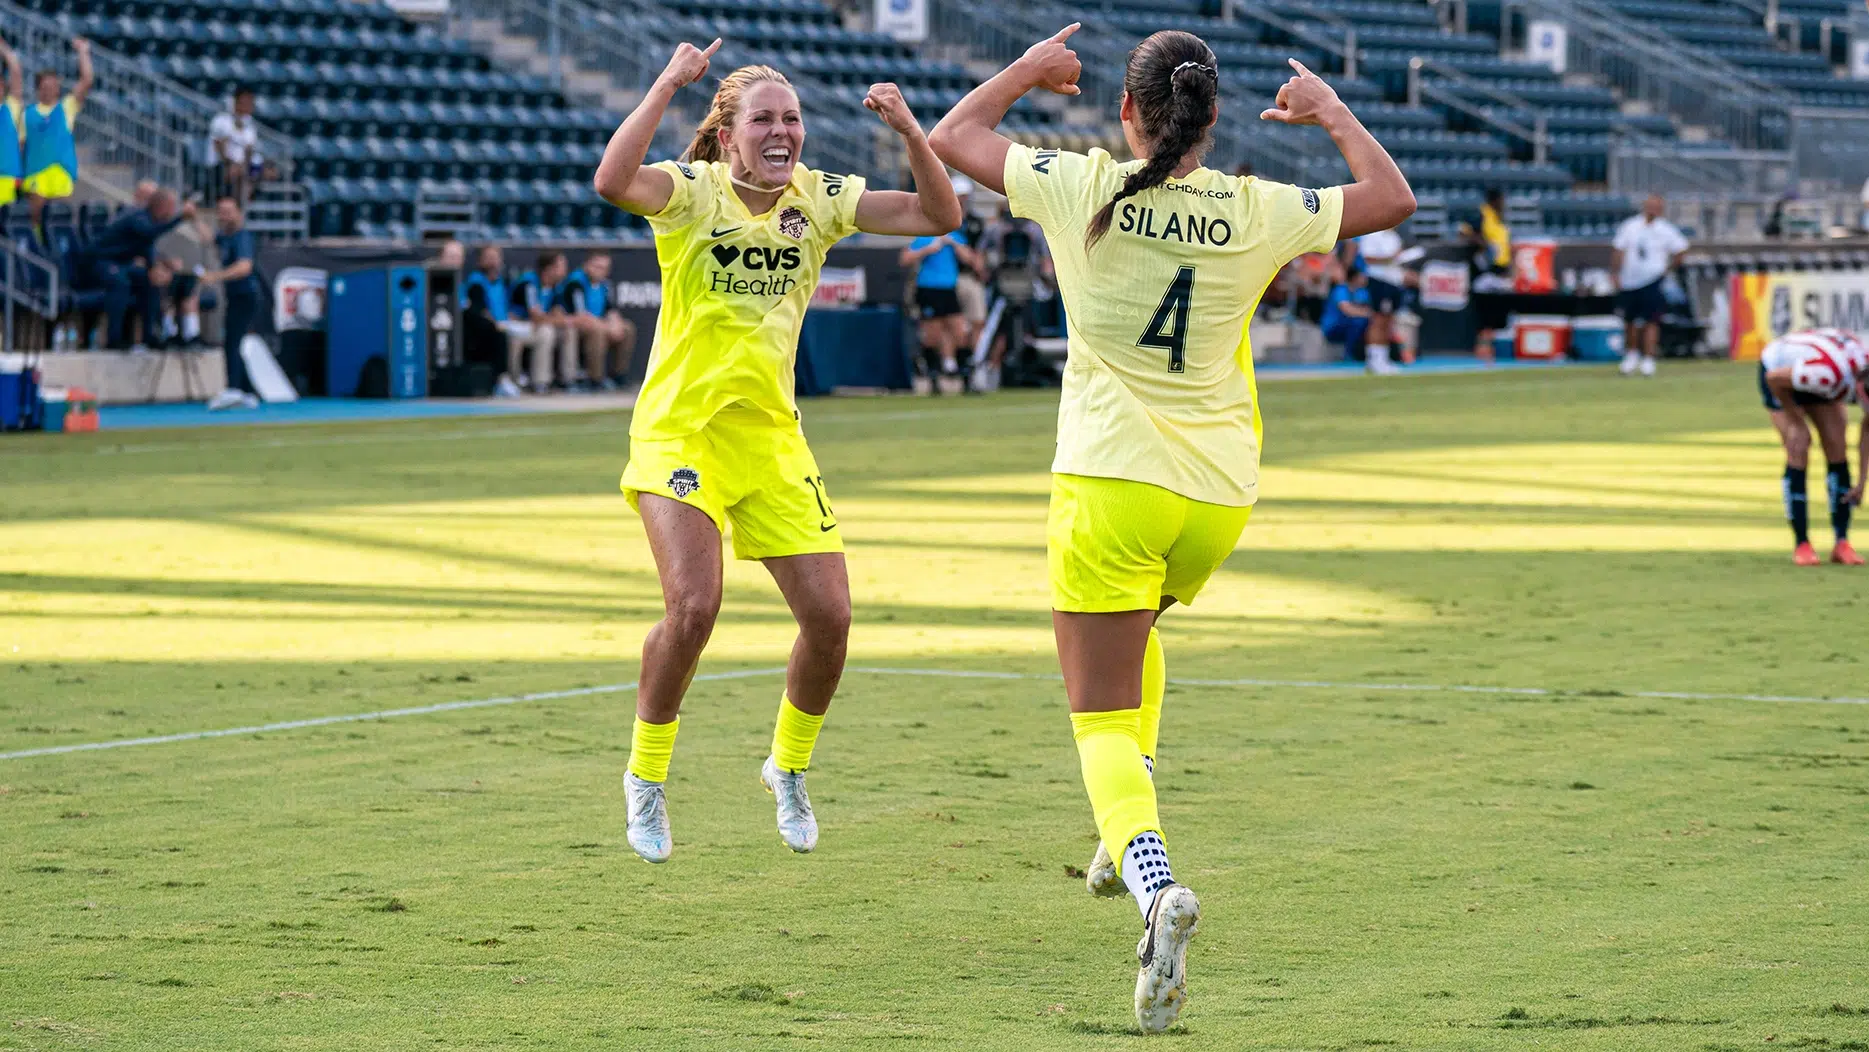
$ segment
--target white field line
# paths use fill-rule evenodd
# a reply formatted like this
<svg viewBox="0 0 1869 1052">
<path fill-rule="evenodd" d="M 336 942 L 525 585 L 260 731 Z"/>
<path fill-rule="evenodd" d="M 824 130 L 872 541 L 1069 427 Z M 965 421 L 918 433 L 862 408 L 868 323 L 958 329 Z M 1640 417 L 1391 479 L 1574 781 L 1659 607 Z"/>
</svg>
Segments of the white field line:
<svg viewBox="0 0 1869 1052">
<path fill-rule="evenodd" d="M 1172 679 L 1169 685 L 1187 687 L 1244 687 L 1294 689 L 1366 690 L 1423 693 L 1449 693 L 1502 696 L 1653 699 L 1710 702 L 1724 701 L 1776 703 L 1869 705 L 1869 698 L 1656 691 L 1574 691 L 1558 689 L 1412 683 L 1372 683 L 1241 678 L 1237 679 Z M 0 761 L 52 755 L 266 733 L 354 722 L 378 721 L 402 717 L 632 691 L 638 686 L 633 682 L 305 719 L 250 726 L 48 747 L 0 753 Z M 1047 674 L 923 668 L 847 667 L 846 674 L 1024 681 L 1060 681 L 1060 675 Z M 782 675 L 782 667 L 696 675 L 697 683 Z"/>
</svg>

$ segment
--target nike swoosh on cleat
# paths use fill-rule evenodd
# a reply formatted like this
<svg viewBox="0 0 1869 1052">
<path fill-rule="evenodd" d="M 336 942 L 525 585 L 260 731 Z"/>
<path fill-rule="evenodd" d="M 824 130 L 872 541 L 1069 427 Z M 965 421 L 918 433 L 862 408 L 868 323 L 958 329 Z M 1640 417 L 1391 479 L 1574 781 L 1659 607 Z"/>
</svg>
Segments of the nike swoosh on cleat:
<svg viewBox="0 0 1869 1052">
<path fill-rule="evenodd" d="M 710 238 L 717 238 L 725 236 L 737 231 L 740 227 L 737 226 L 724 229 L 726 230 L 716 229 L 712 230 L 710 234 Z"/>
</svg>

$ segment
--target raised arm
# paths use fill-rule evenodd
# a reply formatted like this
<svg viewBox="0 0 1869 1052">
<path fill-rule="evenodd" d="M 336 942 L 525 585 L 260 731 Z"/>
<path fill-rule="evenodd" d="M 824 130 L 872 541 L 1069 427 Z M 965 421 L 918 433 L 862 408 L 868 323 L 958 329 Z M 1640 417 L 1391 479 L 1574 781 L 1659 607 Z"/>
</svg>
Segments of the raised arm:
<svg viewBox="0 0 1869 1052">
<path fill-rule="evenodd" d="M 863 103 L 904 140 L 916 189 L 913 193 L 894 191 L 867 191 L 859 199 L 854 217 L 859 230 L 870 233 L 908 235 L 943 235 L 958 227 L 964 216 L 946 171 L 894 83 L 873 84 Z"/>
<path fill-rule="evenodd" d="M 673 179 L 664 171 L 643 167 L 643 160 L 670 101 L 679 89 L 702 78 L 707 72 L 710 59 L 722 44 L 717 37 L 704 51 L 684 42 L 679 45 L 665 68 L 634 111 L 625 119 L 611 138 L 593 178 L 593 188 L 605 200 L 636 215 L 654 215 L 666 207 L 674 191 Z"/>
<path fill-rule="evenodd" d="M 1274 106 L 1263 111 L 1260 118 L 1295 125 L 1313 124 L 1325 128 L 1349 166 L 1354 182 L 1342 187 L 1343 201 L 1339 238 L 1350 238 L 1394 227 L 1413 215 L 1417 203 L 1405 177 L 1387 152 L 1338 97 L 1334 89 L 1293 58 L 1289 62 L 1297 74 L 1279 89 Z"/>
<path fill-rule="evenodd" d="M 72 47 L 77 56 L 78 68 L 78 78 L 72 89 L 73 96 L 81 106 L 87 98 L 94 83 L 94 73 L 91 55 L 91 45 L 87 38 L 80 37 L 72 39 Z"/>
<path fill-rule="evenodd" d="M 4 40 L 0 40 L 0 59 L 3 59 L 6 67 L 6 96 L 10 99 L 23 99 L 24 85 L 24 76 L 22 64 L 17 54 Z"/>
<path fill-rule="evenodd" d="M 1065 42 L 1081 25 L 1074 22 L 1049 38 L 1034 45 L 1019 59 L 968 94 L 936 126 L 928 138 L 937 157 L 990 191 L 1004 194 L 1004 162 L 1012 141 L 995 130 L 1012 106 L 1029 91 L 1040 86 L 1064 96 L 1081 94 L 1076 82 L 1081 74 L 1081 62 Z"/>
</svg>

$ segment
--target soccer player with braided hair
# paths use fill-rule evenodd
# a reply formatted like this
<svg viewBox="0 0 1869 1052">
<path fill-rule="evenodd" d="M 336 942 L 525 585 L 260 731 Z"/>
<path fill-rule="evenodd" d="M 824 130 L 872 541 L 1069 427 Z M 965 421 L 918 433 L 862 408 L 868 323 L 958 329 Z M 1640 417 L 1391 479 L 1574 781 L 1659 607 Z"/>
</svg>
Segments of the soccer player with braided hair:
<svg viewBox="0 0 1869 1052">
<path fill-rule="evenodd" d="M 1394 227 L 1414 212 L 1414 194 L 1392 160 L 1326 83 L 1299 64 L 1261 120 L 1323 126 L 1342 152 L 1355 182 L 1318 190 L 1223 174 L 1200 165 L 1220 113 L 1218 61 L 1205 42 L 1189 32 L 1163 30 L 1142 41 L 1127 59 L 1120 118 L 1134 161 L 1016 144 L 994 130 L 1012 105 L 1033 88 L 1074 96 L 1082 66 L 1067 44 L 1076 24 L 1047 39 L 961 101 L 930 134 L 937 156 L 981 185 L 1006 194 L 1014 215 L 1037 221 L 1048 237 L 1070 325 L 1049 516 L 1048 558 L 1057 642 L 1082 773 L 1102 841 L 1087 880 L 1096 894 L 1133 894 L 1144 919 L 1134 1009 L 1144 1031 L 1166 1030 L 1184 1005 L 1186 950 L 1201 913 L 1197 898 L 1173 878 L 1152 779 L 1166 672 L 1156 622 L 1169 605 L 1190 603 L 1236 546 L 1256 497 L 1261 426 L 1247 325 L 1268 282 L 1300 253 L 1328 251 L 1337 240 Z"/>
</svg>

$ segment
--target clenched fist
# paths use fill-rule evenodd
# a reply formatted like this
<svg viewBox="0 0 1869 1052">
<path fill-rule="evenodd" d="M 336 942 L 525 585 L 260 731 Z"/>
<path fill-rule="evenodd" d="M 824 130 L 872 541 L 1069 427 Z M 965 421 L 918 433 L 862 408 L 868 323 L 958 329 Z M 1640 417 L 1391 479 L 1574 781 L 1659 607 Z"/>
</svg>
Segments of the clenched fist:
<svg viewBox="0 0 1869 1052">
<path fill-rule="evenodd" d="M 920 129 L 897 84 L 886 82 L 871 85 L 863 105 L 877 114 L 883 122 L 900 135 L 908 135 Z"/>
</svg>

